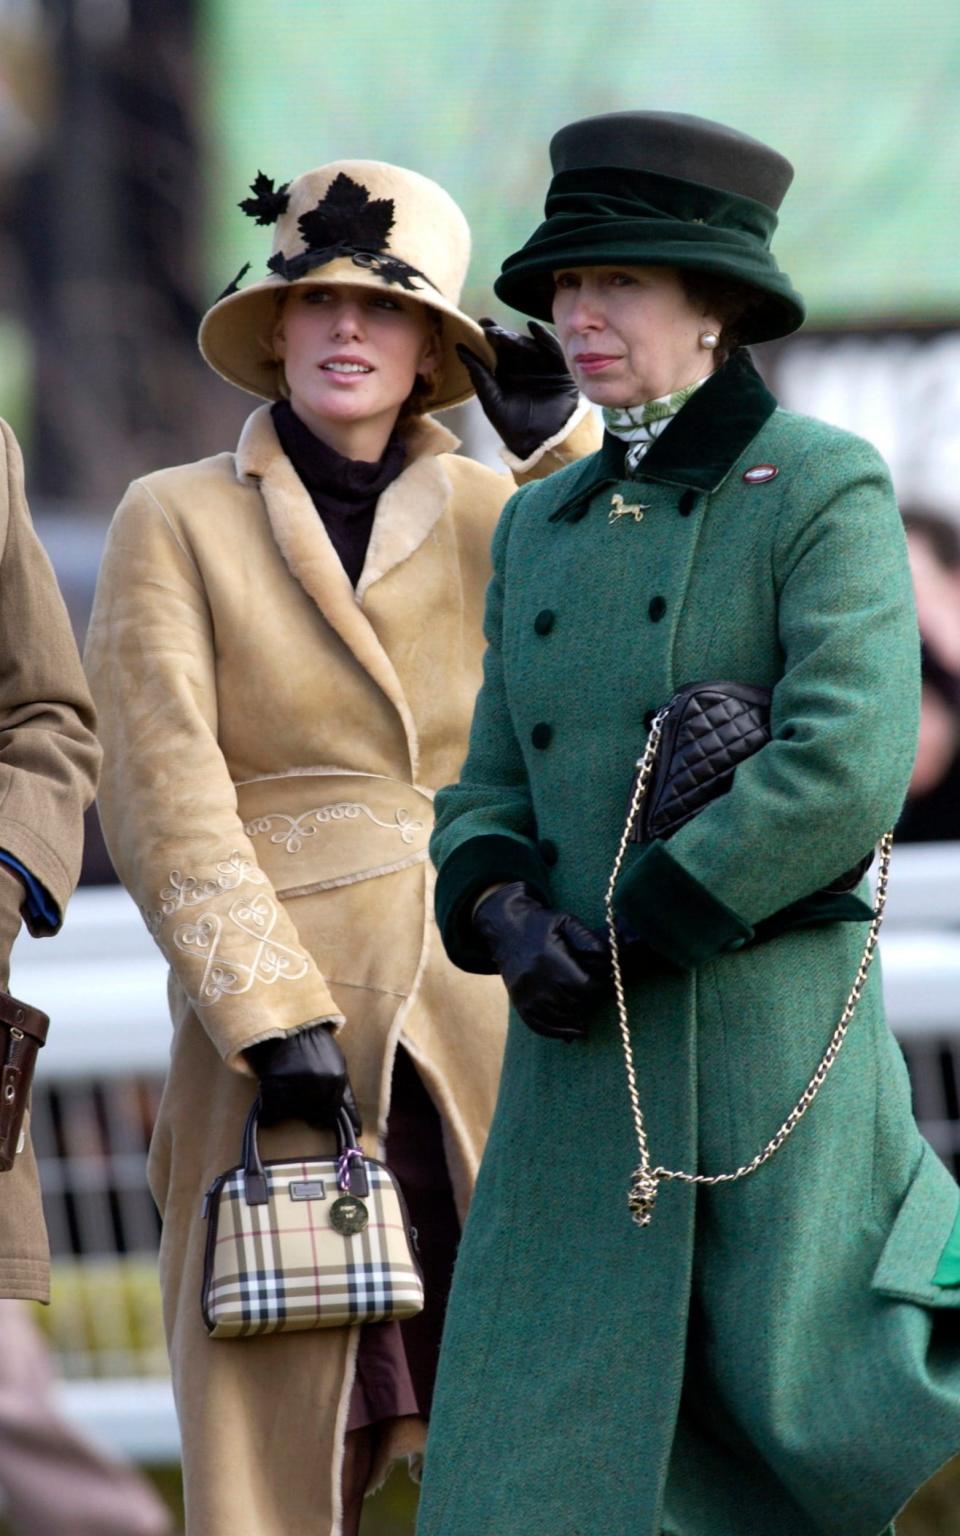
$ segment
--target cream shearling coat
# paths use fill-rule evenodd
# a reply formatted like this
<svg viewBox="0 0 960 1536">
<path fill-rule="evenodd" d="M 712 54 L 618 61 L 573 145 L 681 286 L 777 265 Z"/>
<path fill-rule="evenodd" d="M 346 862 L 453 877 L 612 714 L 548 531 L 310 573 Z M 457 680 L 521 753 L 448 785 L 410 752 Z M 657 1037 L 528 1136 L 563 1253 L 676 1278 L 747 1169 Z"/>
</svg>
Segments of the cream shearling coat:
<svg viewBox="0 0 960 1536">
<path fill-rule="evenodd" d="M 341 1527 L 340 1467 L 358 1331 L 345 1329 L 229 1342 L 208 1340 L 199 1307 L 204 1236 L 200 1197 L 216 1173 L 238 1161 L 241 1127 L 255 1087 L 241 1052 L 255 1042 L 336 1015 L 371 1153 L 385 1134 L 394 1052 L 402 1039 L 439 1111 L 460 1216 L 466 1209 L 491 1116 L 507 1015 L 499 979 L 466 976 L 449 964 L 435 931 L 427 850 L 434 790 L 458 773 L 481 672 L 483 600 L 493 528 L 513 481 L 452 453 L 456 439 L 427 417 L 410 425 L 407 467 L 379 500 L 364 569 L 355 594 L 311 501 L 277 439 L 267 406 L 249 418 L 236 452 L 148 476 L 130 487 L 111 528 L 88 639 L 87 669 L 100 712 L 105 759 L 100 811 L 112 857 L 171 966 L 172 1064 L 151 1152 L 149 1178 L 164 1218 L 161 1281 L 180 1422 L 191 1536 L 336 1536 Z M 262 1136 L 264 1156 L 310 1153 L 330 1145 L 324 1134 L 290 1122 Z M 541 457 L 534 473 L 544 473 L 591 449 L 598 434 L 589 420 Z M 401 1419 L 383 1444 L 380 1464 L 423 1445 L 421 1422 Z"/>
</svg>

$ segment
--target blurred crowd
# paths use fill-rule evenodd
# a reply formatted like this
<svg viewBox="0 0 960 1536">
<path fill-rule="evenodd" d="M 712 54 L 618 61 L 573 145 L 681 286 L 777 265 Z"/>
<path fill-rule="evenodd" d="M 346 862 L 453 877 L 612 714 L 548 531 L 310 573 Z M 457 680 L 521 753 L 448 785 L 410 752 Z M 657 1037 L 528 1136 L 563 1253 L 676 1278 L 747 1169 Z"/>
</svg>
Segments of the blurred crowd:
<svg viewBox="0 0 960 1536">
<path fill-rule="evenodd" d="M 920 628 L 923 684 L 919 743 L 907 801 L 896 834 L 902 843 L 960 839 L 960 530 L 954 522 L 928 508 L 910 506 L 903 509 Z"/>
</svg>

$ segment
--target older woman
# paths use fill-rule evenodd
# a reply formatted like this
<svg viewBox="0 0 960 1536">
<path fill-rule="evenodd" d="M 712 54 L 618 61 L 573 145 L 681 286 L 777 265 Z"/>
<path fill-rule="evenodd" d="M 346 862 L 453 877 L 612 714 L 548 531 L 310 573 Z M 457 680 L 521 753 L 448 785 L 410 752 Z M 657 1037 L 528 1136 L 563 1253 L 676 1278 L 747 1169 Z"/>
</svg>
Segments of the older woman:
<svg viewBox="0 0 960 1536">
<path fill-rule="evenodd" d="M 857 973 L 871 910 L 855 869 L 900 811 L 917 736 L 918 646 L 903 536 L 884 463 L 864 441 L 779 409 L 742 345 L 789 333 L 803 321 L 803 307 L 768 247 L 792 169 L 778 153 L 721 125 L 673 114 L 621 113 L 575 123 L 556 134 L 546 221 L 504 268 L 496 292 L 519 309 L 554 321 L 575 380 L 603 410 L 608 431 L 600 453 L 513 497 L 499 523 L 487 606 L 485 678 L 459 783 L 437 796 L 437 914 L 449 956 L 468 972 L 500 971 L 513 1004 L 498 1105 L 458 1262 L 428 1444 L 420 1536 L 621 1533 L 650 1536 L 874 1536 L 960 1442 L 960 1241 L 957 1187 L 913 1123 L 904 1062 L 884 1023 L 879 971 L 869 974 L 841 1053 L 805 1117 L 774 1155 L 740 1180 L 696 1187 L 665 1173 L 716 1176 L 744 1169 L 776 1134 L 819 1063 Z M 721 694 L 769 697 L 769 721 L 719 794 L 672 832 L 630 845 L 611 899 L 627 981 L 623 1005 L 647 1144 L 629 1213 L 626 1191 L 638 1151 L 618 1017 L 600 937 L 634 771 L 652 721 L 679 691 L 714 678 Z"/>
<path fill-rule="evenodd" d="M 511 480 L 454 454 L 455 438 L 424 412 L 468 398 L 472 386 L 454 347 L 466 341 L 488 360 L 481 374 L 499 426 L 533 473 L 555 468 L 577 452 L 576 394 L 547 349 L 497 336 L 505 366 L 496 370 L 482 330 L 457 308 L 470 245 L 466 221 L 447 193 L 423 176 L 378 162 L 346 161 L 318 168 L 279 188 L 260 174 L 243 208 L 261 224 L 277 223 L 268 276 L 223 296 L 203 320 L 200 347 L 220 375 L 266 400 L 247 421 L 237 451 L 144 477 L 128 490 L 110 532 L 87 648 L 107 759 L 100 806 L 111 855 L 171 965 L 172 1064 L 150 1155 L 150 1180 L 164 1218 L 160 1273 L 180 1422 L 190 1536 L 336 1536 L 357 1531 L 363 1492 L 397 1456 L 422 1446 L 449 1272 L 493 1103 L 504 1030 L 498 984 L 456 974 L 433 934 L 426 848 L 434 789 L 457 770 L 480 673 L 482 595 L 489 572 L 488 543 Z M 427 1310 L 407 1323 L 213 1341 L 201 1324 L 205 1187 L 238 1157 L 240 1132 L 258 1080 L 265 1156 L 309 1156 L 330 1145 L 326 1126 L 346 1095 L 370 1153 L 385 1146 L 410 1203 L 426 1270 Z"/>
</svg>

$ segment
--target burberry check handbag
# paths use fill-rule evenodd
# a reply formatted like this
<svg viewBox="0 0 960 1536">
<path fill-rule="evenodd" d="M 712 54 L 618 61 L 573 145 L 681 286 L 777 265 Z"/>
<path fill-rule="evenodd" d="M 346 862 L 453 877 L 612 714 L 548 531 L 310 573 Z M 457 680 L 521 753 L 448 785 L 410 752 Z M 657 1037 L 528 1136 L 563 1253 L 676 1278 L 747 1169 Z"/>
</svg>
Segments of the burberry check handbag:
<svg viewBox="0 0 960 1536">
<path fill-rule="evenodd" d="M 350 1119 L 342 1110 L 337 1122 L 337 1155 L 262 1162 L 259 1152 L 256 1101 L 245 1122 L 240 1164 L 217 1176 L 204 1196 L 202 1217 L 208 1222 L 201 1303 L 204 1322 L 211 1337 L 225 1339 L 407 1318 L 421 1311 L 425 1302 L 422 1273 L 416 1254 L 416 1239 L 399 1186 L 385 1165 L 364 1155 L 357 1145 Z"/>
</svg>

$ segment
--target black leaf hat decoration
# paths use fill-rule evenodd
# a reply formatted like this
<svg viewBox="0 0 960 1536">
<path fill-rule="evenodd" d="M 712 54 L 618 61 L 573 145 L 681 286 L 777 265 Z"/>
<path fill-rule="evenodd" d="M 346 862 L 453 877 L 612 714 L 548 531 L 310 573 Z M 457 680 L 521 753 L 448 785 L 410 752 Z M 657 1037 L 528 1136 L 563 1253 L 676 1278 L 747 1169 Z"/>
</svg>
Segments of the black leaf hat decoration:
<svg viewBox="0 0 960 1536">
<path fill-rule="evenodd" d="M 336 177 L 314 209 L 300 216 L 298 225 L 307 248 L 321 249 L 344 243 L 354 248 L 376 253 L 385 250 L 394 221 L 394 203 L 392 199 L 371 199 L 367 188 L 341 172 Z"/>
<path fill-rule="evenodd" d="M 218 303 L 223 299 L 233 294 L 239 290 L 240 283 L 246 274 L 250 269 L 250 263 L 248 262 L 241 268 L 233 279 L 218 296 L 214 302 Z"/>
<path fill-rule="evenodd" d="M 286 211 L 289 201 L 289 183 L 284 183 L 278 188 L 274 187 L 273 179 L 258 170 L 250 189 L 254 196 L 243 200 L 238 205 L 243 212 L 255 220 L 258 225 L 267 226 L 274 223 Z"/>
<path fill-rule="evenodd" d="M 279 251 L 269 258 L 267 265 L 270 271 L 290 282 L 296 281 L 317 267 L 324 266 L 340 257 L 349 257 L 358 268 L 372 271 L 388 284 L 395 284 L 414 293 L 421 285 L 415 279 L 420 279 L 434 286 L 423 273 L 401 259 L 357 250 L 344 241 L 323 249 L 310 249 L 289 258 Z"/>
<path fill-rule="evenodd" d="M 308 272 L 341 257 L 349 257 L 357 267 L 373 271 L 388 284 L 395 284 L 414 292 L 420 286 L 415 280 L 431 281 L 421 272 L 397 256 L 383 254 L 395 221 L 393 200 L 386 198 L 372 199 L 366 187 L 340 171 L 313 209 L 299 216 L 298 226 L 306 247 L 304 251 L 289 257 L 279 250 L 267 262 L 269 270 L 291 282 L 303 277 Z"/>
</svg>

